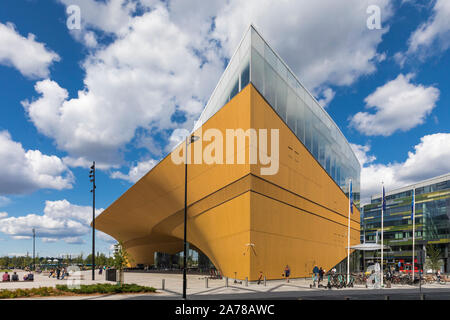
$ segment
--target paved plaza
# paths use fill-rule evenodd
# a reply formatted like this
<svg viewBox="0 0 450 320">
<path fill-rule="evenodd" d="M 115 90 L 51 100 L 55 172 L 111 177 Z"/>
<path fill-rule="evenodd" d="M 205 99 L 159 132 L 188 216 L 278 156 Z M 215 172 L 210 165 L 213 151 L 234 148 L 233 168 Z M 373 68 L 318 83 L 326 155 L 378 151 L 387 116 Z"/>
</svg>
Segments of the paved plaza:
<svg viewBox="0 0 450 320">
<path fill-rule="evenodd" d="M 385 299 L 388 295 L 391 300 L 400 299 L 420 299 L 419 286 L 395 285 L 388 289 L 371 289 L 361 285 L 357 285 L 353 288 L 336 289 L 310 288 L 311 278 L 303 279 L 291 279 L 287 284 L 285 280 L 277 280 L 267 281 L 266 285 L 250 282 L 246 286 L 245 281 L 234 283 L 234 279 L 228 279 L 228 287 L 225 279 L 209 279 L 206 287 L 205 275 L 187 275 L 188 282 L 187 295 L 190 300 L 203 299 L 332 299 Z M 67 297 L 45 297 L 33 299 L 145 299 L 181 299 L 182 283 L 182 274 L 125 272 L 124 279 L 126 283 L 133 283 L 146 286 L 151 286 L 157 289 L 157 293 L 151 294 L 134 294 L 73 296 Z M 72 279 L 57 280 L 42 274 L 35 274 L 35 282 L 0 282 L 0 289 L 9 289 L 54 286 L 58 284 L 69 284 Z M 444 285 L 438 284 L 427 284 L 422 286 L 422 291 L 428 299 L 450 299 L 450 282 Z M 115 283 L 105 280 L 105 274 L 100 275 L 96 272 L 96 280 L 92 282 L 92 271 L 82 271 L 79 284 L 108 283 Z M 19 277 L 23 277 L 23 272 L 18 271 Z"/>
</svg>

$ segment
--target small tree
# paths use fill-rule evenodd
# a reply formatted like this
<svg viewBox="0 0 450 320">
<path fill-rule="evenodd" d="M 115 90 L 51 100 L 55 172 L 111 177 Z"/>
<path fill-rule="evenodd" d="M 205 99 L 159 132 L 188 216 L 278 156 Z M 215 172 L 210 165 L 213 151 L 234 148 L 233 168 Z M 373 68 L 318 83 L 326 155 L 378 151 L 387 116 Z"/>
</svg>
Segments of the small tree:
<svg viewBox="0 0 450 320">
<path fill-rule="evenodd" d="M 432 269 L 433 273 L 441 268 L 442 262 L 440 259 L 440 255 L 441 251 L 435 246 L 428 244 L 427 247 L 427 258 L 425 264 L 427 269 Z"/>
<path fill-rule="evenodd" d="M 123 283 L 123 272 L 124 268 L 128 266 L 129 263 L 133 261 L 130 257 L 127 251 L 124 249 L 122 241 L 121 240 L 115 248 L 113 264 L 114 268 L 118 270 L 119 272 L 119 284 L 122 285 Z"/>
</svg>

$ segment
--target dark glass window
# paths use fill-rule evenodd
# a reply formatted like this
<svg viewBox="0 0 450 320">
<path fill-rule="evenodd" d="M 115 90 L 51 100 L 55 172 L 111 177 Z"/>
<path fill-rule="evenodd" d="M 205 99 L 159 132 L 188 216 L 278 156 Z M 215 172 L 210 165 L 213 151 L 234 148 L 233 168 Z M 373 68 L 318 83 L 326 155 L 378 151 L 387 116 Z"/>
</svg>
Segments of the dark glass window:
<svg viewBox="0 0 450 320">
<path fill-rule="evenodd" d="M 244 69 L 241 74 L 241 91 L 249 82 L 250 74 L 250 70 L 249 63 Z"/>
<path fill-rule="evenodd" d="M 307 121 L 306 123 L 305 140 L 306 146 L 309 151 L 311 151 L 312 145 L 312 126 L 310 121 Z"/>
<path fill-rule="evenodd" d="M 230 94 L 230 101 L 239 91 L 239 83 L 237 78 L 235 84 L 233 87 Z"/>
<path fill-rule="evenodd" d="M 319 158 L 319 152 L 318 148 L 319 150 L 318 143 L 318 137 L 316 136 L 311 137 L 313 138 L 313 154 L 316 160 L 320 159 Z"/>
</svg>

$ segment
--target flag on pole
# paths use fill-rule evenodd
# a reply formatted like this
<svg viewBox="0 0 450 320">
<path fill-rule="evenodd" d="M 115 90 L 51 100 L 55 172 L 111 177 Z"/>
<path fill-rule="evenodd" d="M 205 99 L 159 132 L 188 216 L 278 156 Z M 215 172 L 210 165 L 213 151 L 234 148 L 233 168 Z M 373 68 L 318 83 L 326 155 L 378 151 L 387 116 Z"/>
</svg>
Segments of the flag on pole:
<svg viewBox="0 0 450 320">
<path fill-rule="evenodd" d="M 383 185 L 383 189 L 382 202 L 382 206 L 383 212 L 386 212 L 386 205 L 385 190 Z"/>
<path fill-rule="evenodd" d="M 415 192 L 413 192 L 411 206 L 411 218 L 413 221 L 414 217 L 414 213 L 415 201 Z"/>
<path fill-rule="evenodd" d="M 352 182 L 350 179 L 350 190 L 349 194 L 350 202 L 350 210 L 353 215 L 353 205 L 352 190 Z"/>
</svg>

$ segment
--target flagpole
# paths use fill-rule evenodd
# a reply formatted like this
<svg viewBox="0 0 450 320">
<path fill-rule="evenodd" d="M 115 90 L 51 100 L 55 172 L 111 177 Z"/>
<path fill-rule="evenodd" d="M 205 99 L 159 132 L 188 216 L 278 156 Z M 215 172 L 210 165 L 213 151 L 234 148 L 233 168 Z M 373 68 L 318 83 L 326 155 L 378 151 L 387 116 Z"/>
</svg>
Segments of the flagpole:
<svg viewBox="0 0 450 320">
<path fill-rule="evenodd" d="M 351 184 L 352 182 L 350 178 L 349 189 L 349 201 L 348 220 L 348 236 L 347 255 L 347 284 L 349 283 L 350 277 L 350 223 L 351 205 L 352 205 L 351 198 Z"/>
<path fill-rule="evenodd" d="M 413 189 L 413 206 L 412 211 L 413 229 L 413 236 L 412 253 L 412 277 L 413 283 L 414 285 L 415 273 L 415 232 L 415 186 Z"/>
<path fill-rule="evenodd" d="M 384 270 L 383 266 L 384 268 L 384 207 L 385 201 L 384 186 L 384 182 L 382 182 L 382 196 L 381 215 L 381 287 L 383 287 Z"/>
</svg>

